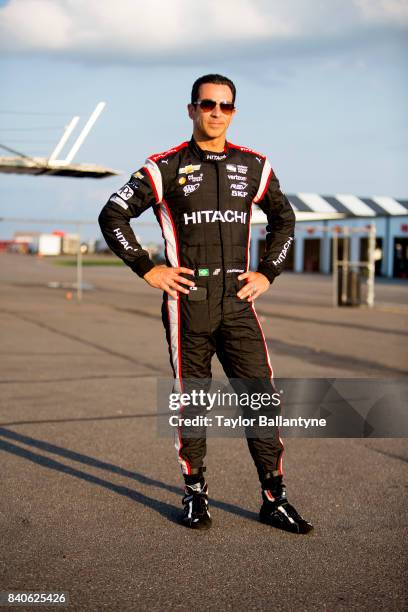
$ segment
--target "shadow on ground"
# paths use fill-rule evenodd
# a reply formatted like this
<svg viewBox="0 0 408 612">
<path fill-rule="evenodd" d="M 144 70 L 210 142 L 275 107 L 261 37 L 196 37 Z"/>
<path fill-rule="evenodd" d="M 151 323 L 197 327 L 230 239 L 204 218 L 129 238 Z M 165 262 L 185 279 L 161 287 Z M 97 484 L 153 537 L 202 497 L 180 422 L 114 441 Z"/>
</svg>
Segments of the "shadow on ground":
<svg viewBox="0 0 408 612">
<path fill-rule="evenodd" d="M 0 450 L 14 454 L 40 466 L 60 472 L 98 486 L 103 487 L 120 495 L 125 496 L 156 511 L 168 520 L 175 523 L 179 523 L 180 507 L 169 504 L 130 488 L 93 475 L 27 449 L 7 441 L 12 440 L 55 455 L 78 462 L 90 467 L 101 469 L 120 476 L 129 478 L 145 485 L 158 489 L 163 489 L 181 496 L 184 492 L 182 488 L 158 480 L 137 472 L 131 471 L 107 462 L 40 440 L 0 427 Z M 258 514 L 233 504 L 212 499 L 211 505 L 232 514 L 253 520 L 258 520 Z"/>
</svg>

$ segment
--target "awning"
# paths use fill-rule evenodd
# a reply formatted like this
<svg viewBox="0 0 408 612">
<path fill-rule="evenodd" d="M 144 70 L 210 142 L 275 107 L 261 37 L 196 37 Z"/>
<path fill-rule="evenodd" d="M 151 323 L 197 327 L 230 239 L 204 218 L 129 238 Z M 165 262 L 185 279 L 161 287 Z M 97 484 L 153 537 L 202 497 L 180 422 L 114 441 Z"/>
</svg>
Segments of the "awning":
<svg viewBox="0 0 408 612">
<path fill-rule="evenodd" d="M 350 194 L 339 194 L 328 196 L 311 193 L 299 193 L 297 194 L 286 194 L 295 212 L 298 221 L 306 220 L 304 221 L 350 218 L 371 218 L 387 216 L 395 216 L 408 215 L 408 200 L 397 199 L 387 196 L 360 197 Z M 253 208 L 252 223 L 265 223 L 265 216 L 259 208 Z"/>
</svg>

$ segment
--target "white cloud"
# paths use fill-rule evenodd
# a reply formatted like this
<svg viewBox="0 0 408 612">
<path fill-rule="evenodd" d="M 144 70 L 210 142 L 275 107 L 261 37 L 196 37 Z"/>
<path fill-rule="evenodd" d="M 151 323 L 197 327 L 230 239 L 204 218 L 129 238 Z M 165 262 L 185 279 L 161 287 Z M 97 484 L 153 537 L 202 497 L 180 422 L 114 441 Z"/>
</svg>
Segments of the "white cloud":
<svg viewBox="0 0 408 612">
<path fill-rule="evenodd" d="M 11 2 L 0 11 L 0 31 L 3 42 L 3 47 L 14 49 L 56 49 L 67 43 L 69 39 L 69 33 L 70 19 L 60 3 L 49 0 L 19 0 Z"/>
<path fill-rule="evenodd" d="M 240 47 L 268 42 L 309 40 L 316 44 L 316 40 L 340 35 L 351 30 L 378 27 L 378 23 L 400 26 L 408 23 L 408 0 L 333 0 L 323 3 L 319 0 L 225 0 L 208 0 L 196 4 L 188 0 L 22 0 L 11 0 L 0 11 L 0 48 L 10 53 L 54 53 L 65 57 L 98 59 L 151 60 L 180 56 L 184 59 L 214 56 L 223 48 L 227 54 Z"/>
<path fill-rule="evenodd" d="M 408 21 L 408 0 L 355 0 L 357 6 L 360 10 L 364 18 L 368 20 L 380 23 L 389 22 L 399 25 L 406 25 Z"/>
</svg>

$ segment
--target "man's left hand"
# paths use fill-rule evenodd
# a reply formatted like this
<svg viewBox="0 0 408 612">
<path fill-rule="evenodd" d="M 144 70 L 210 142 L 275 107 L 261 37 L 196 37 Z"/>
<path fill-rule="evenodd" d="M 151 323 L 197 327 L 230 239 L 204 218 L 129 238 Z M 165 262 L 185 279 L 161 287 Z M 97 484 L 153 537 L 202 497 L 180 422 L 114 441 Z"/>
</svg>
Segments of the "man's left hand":
<svg viewBox="0 0 408 612">
<path fill-rule="evenodd" d="M 237 294 L 238 298 L 252 302 L 257 298 L 263 293 L 267 291 L 270 286 L 270 282 L 262 273 L 250 271 L 242 274 L 238 276 L 238 280 L 247 280 L 246 284 Z"/>
</svg>

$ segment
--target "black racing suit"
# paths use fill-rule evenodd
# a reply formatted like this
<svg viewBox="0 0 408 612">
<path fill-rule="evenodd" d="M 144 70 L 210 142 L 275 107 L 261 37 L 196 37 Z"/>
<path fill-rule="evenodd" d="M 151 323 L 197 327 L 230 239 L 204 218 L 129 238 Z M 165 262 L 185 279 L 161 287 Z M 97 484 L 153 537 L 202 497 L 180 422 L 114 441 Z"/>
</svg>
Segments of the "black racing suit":
<svg viewBox="0 0 408 612">
<path fill-rule="evenodd" d="M 289 202 L 281 192 L 278 181 L 265 157 L 247 148 L 227 143 L 223 153 L 204 152 L 193 139 L 163 153 L 152 155 L 140 170 L 132 174 L 127 184 L 112 195 L 100 214 L 99 223 L 108 245 L 134 272 L 143 277 L 154 265 L 135 237 L 128 221 L 152 206 L 160 224 L 165 242 L 167 265 L 174 267 L 183 266 L 194 270 L 196 287 L 187 294 L 180 293 L 177 300 L 164 293 L 163 318 L 174 376 L 179 383 L 191 379 L 211 379 L 211 357 L 216 353 L 228 377 L 235 379 L 260 379 L 268 381 L 269 388 L 273 390 L 273 374 L 263 333 L 253 305 L 238 298 L 236 294 L 245 283 L 236 278 L 249 267 L 250 224 L 252 203 L 258 204 L 267 217 L 266 249 L 258 269 L 271 283 L 282 270 L 288 250 L 293 242 L 295 216 Z M 248 436 L 248 445 L 261 481 L 267 473 L 277 476 L 282 474 L 283 445 L 276 427 L 269 437 Z M 205 428 L 200 437 L 189 437 L 179 428 L 177 444 L 180 464 L 185 475 L 197 474 L 201 470 L 206 450 Z"/>
</svg>

